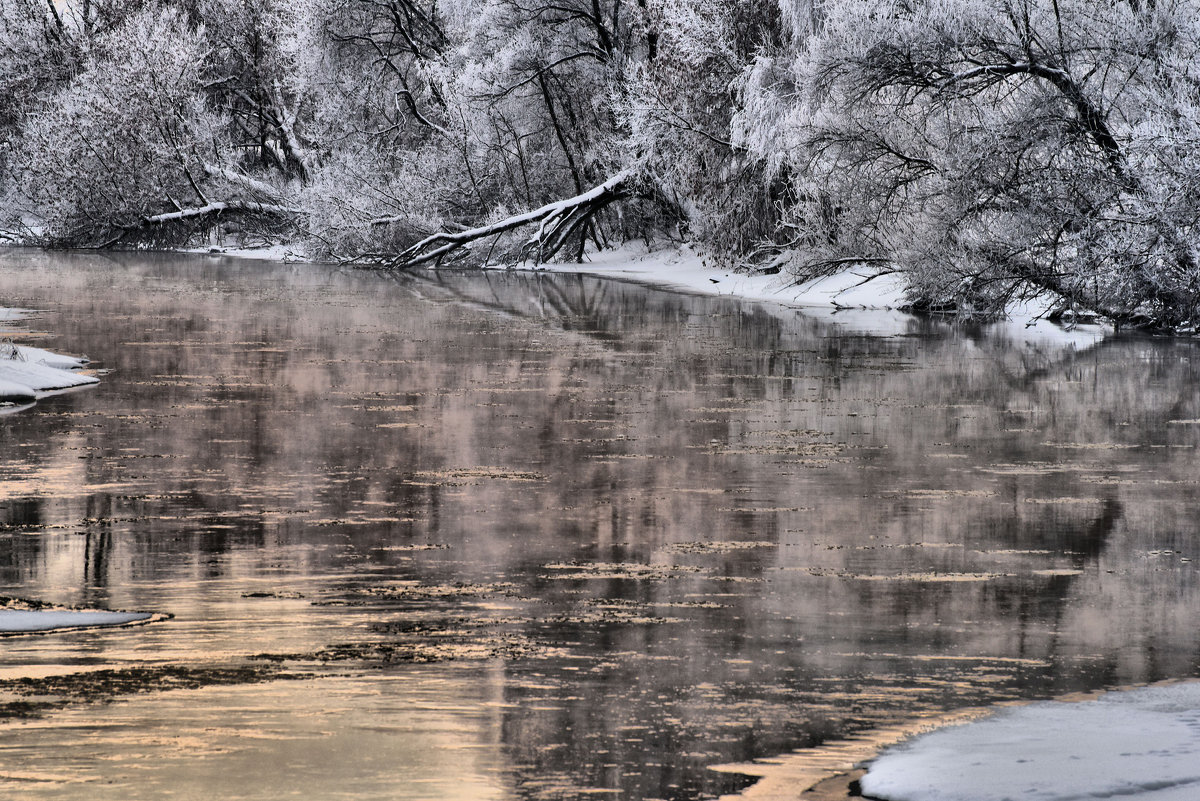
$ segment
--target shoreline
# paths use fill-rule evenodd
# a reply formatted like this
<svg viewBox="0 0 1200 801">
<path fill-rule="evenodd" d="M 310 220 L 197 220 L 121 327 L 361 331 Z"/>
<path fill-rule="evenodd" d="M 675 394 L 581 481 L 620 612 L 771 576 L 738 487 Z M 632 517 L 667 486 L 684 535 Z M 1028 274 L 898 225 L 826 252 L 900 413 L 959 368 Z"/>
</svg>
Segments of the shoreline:
<svg viewBox="0 0 1200 801">
<path fill-rule="evenodd" d="M 588 275 L 690 294 L 736 298 L 794 311 L 865 334 L 885 337 L 907 334 L 913 321 L 922 317 L 902 310 L 906 303 L 904 277 L 898 273 L 851 267 L 838 274 L 797 283 L 783 272 L 753 275 L 712 267 L 686 243 L 653 249 L 634 242 L 604 251 L 587 251 L 582 262 L 551 262 L 543 264 L 492 265 L 476 268 L 482 272 L 514 272 Z M 1088 348 L 1114 333 L 1110 326 L 1091 323 L 1064 327 L 1042 318 L 1052 303 L 1032 301 L 1014 305 L 1004 317 L 981 323 L 1019 343 L 1065 347 Z M 175 252 L 205 256 L 319 265 L 325 263 L 308 260 L 286 244 L 258 248 L 184 249 Z M 968 321 L 947 314 L 948 325 Z M 356 267 L 367 272 L 378 268 Z"/>
<path fill-rule="evenodd" d="M 797 283 L 784 272 L 751 275 L 713 267 L 687 243 L 652 249 L 637 242 L 606 250 L 586 252 L 583 262 L 552 262 L 541 264 L 484 265 L 478 271 L 576 274 L 629 282 L 675 292 L 735 298 L 797 312 L 862 333 L 884 337 L 907 334 L 912 321 L 924 317 L 901 310 L 905 303 L 903 274 L 887 271 L 879 272 L 853 267 L 832 275 Z M 1015 304 L 1005 316 L 980 323 L 1019 343 L 1082 348 L 1094 345 L 1114 333 L 1111 326 L 1094 323 L 1061 326 L 1042 318 L 1052 303 L 1049 299 Z M 337 263 L 310 260 L 286 242 L 253 247 L 210 247 L 127 252 L 174 253 L 195 256 L 338 267 Z M 34 245 L 0 245 L 0 250 L 44 250 Z M 946 324 L 969 322 L 952 315 L 945 316 Z M 365 272 L 383 268 L 355 266 Z"/>
<path fill-rule="evenodd" d="M 740 792 L 719 797 L 718 801 L 836 801 L 850 797 L 874 798 L 862 794 L 859 783 L 869 770 L 871 763 L 895 746 L 932 733 L 985 721 L 1004 710 L 1027 708 L 1037 704 L 1085 704 L 1098 702 L 1106 697 L 1148 689 L 1157 689 L 1200 683 L 1200 678 L 1172 678 L 1145 684 L 1123 685 L 1044 698 L 1004 701 L 985 707 L 967 707 L 938 716 L 920 717 L 820 745 L 746 763 L 734 763 L 710 766 L 710 770 L 753 777 L 756 782 Z"/>
<path fill-rule="evenodd" d="M 1024 702 L 1007 702 L 991 707 L 970 707 L 934 717 L 916 718 L 887 727 L 871 730 L 820 745 L 746 763 L 733 763 L 709 766 L 709 770 L 748 776 L 758 779 L 755 783 L 738 793 L 722 796 L 717 801 L 832 801 L 858 795 L 857 784 L 867 770 L 867 764 L 888 748 L 916 736 L 949 726 L 959 725 L 986 718 L 997 710 Z"/>
</svg>

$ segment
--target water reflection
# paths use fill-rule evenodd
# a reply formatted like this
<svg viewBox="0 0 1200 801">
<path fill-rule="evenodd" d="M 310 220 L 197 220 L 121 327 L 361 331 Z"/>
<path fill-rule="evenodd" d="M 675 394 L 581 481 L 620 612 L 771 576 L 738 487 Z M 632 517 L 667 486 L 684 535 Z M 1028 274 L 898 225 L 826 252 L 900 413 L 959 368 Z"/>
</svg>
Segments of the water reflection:
<svg viewBox="0 0 1200 801">
<path fill-rule="evenodd" d="M 47 347 L 82 346 L 112 372 L 93 392 L 56 396 L 0 422 L 0 592 L 62 603 L 171 611 L 175 620 L 133 632 L 75 633 L 5 643 L 4 673 L 108 667 L 265 665 L 314 678 L 160 693 L 99 708 L 76 704 L 5 733 L 4 771 L 55 774 L 56 782 L 21 787 L 32 798 L 66 797 L 106 770 L 79 758 L 73 729 L 117 712 L 123 738 L 100 732 L 90 742 L 136 743 L 154 766 L 118 774 L 112 798 L 155 797 L 164 785 L 195 787 L 209 773 L 263 793 L 301 753 L 323 764 L 325 780 L 297 788 L 311 798 L 382 796 L 479 798 L 711 797 L 746 783 L 706 767 L 784 751 L 914 716 L 1017 697 L 1194 674 L 1197 667 L 1196 449 L 1200 428 L 1196 345 L 1129 337 L 1078 350 L 1014 342 L 987 328 L 963 331 L 912 319 L 900 336 L 864 336 L 777 307 L 679 295 L 578 276 L 443 273 L 384 276 L 200 257 L 72 256 L 11 252 L 0 258 L 6 303 L 47 310 L 23 325 Z M 195 737 L 244 759 L 206 761 L 160 731 L 201 697 Z M 395 730 L 396 717 L 420 708 L 431 722 Z M 429 746 L 451 718 L 459 745 Z M 387 771 L 374 759 L 379 748 L 396 748 Z M 245 730 L 283 733 L 268 746 Z M 444 759 L 465 748 L 478 759 Z"/>
</svg>

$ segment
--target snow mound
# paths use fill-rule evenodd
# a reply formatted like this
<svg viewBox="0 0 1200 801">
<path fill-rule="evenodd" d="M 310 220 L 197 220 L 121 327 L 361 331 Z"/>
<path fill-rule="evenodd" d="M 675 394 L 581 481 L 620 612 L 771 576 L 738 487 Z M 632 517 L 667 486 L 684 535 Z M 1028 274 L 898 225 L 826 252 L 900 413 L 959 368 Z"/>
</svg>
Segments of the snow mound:
<svg viewBox="0 0 1200 801">
<path fill-rule="evenodd" d="M 12 345 L 8 347 L 16 353 L 17 357 L 25 361 L 63 370 L 71 370 L 80 369 L 91 363 L 87 357 L 73 357 L 34 347 L 22 345 Z M 0 346 L 0 358 L 5 356 L 6 348 Z M 9 358 L 13 358 L 10 353 Z"/>
<path fill-rule="evenodd" d="M 0 347 L 0 396 L 7 400 L 26 400 L 28 392 L 41 393 L 61 390 L 98 383 L 100 379 L 73 371 L 87 364 L 87 360 L 62 355 L 36 348 L 2 343 Z"/>
<path fill-rule="evenodd" d="M 926 734 L 884 753 L 870 765 L 860 784 L 865 797 L 892 801 L 1064 801 L 1079 799 L 1118 798 L 1134 801 L 1195 801 L 1200 798 L 1200 681 L 1108 693 L 1096 700 L 1073 703 L 1053 701 L 1008 709 L 983 720 Z"/>
<path fill-rule="evenodd" d="M 17 382 L 0 379 L 0 403 L 9 403 L 26 404 L 36 400 L 37 394 L 32 388 L 23 384 Z"/>
<path fill-rule="evenodd" d="M 563 273 L 586 273 L 699 294 L 737 297 L 745 300 L 767 302 L 800 310 L 807 316 L 823 319 L 861 333 L 882 336 L 907 335 L 913 317 L 898 310 L 907 305 L 905 276 L 898 272 L 861 266 L 851 267 L 833 275 L 797 283 L 787 272 L 747 274 L 712 267 L 689 246 L 651 251 L 633 242 L 615 249 L 589 253 L 585 264 L 559 262 L 539 265 L 536 270 Z M 1047 343 L 1080 348 L 1089 347 L 1109 334 L 1107 326 L 1087 325 L 1063 328 L 1040 318 L 1056 302 L 1051 298 L 1012 305 L 1006 318 L 998 324 L 1013 341 L 1034 344 Z"/>
<path fill-rule="evenodd" d="M 153 616 L 149 613 L 64 610 L 10 610 L 0 609 L 0 633 L 43 632 L 64 629 L 116 626 L 148 620 Z"/>
</svg>

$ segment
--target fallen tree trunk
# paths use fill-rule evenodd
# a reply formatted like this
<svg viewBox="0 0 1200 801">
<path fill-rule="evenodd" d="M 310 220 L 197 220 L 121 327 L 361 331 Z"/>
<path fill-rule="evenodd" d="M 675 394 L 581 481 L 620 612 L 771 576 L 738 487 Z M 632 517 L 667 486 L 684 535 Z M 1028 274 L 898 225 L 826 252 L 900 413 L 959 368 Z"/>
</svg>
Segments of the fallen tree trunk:
<svg viewBox="0 0 1200 801">
<path fill-rule="evenodd" d="M 241 201 L 231 201 L 227 202 L 212 202 L 205 205 L 146 217 L 129 228 L 137 228 L 228 212 L 252 213 L 273 216 L 289 216 L 299 214 L 299 209 L 275 204 Z"/>
<path fill-rule="evenodd" d="M 524 226 L 537 224 L 537 231 L 523 244 L 523 254 L 537 263 L 553 258 L 572 236 L 591 220 L 600 211 L 612 203 L 628 196 L 628 186 L 633 172 L 625 170 L 587 191 L 573 197 L 554 202 L 524 213 L 512 216 L 487 225 L 460 231 L 444 231 L 435 233 L 407 248 L 388 262 L 388 267 L 405 269 L 440 260 L 478 240 L 500 235 Z"/>
<path fill-rule="evenodd" d="M 102 249 L 112 247 L 128 237 L 172 224 L 198 221 L 223 214 L 245 214 L 278 219 L 294 218 L 302 213 L 299 209 L 279 204 L 235 200 L 231 201 L 209 202 L 202 206 L 179 209 L 175 211 L 146 216 L 135 222 L 119 226 L 119 233 L 103 243 L 93 246 Z"/>
</svg>

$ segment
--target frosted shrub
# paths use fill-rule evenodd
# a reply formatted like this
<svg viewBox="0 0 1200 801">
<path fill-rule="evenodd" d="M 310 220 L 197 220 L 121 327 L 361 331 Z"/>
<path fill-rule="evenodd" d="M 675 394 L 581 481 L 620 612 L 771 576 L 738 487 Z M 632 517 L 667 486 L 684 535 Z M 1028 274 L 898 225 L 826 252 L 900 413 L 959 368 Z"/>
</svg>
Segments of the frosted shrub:
<svg viewBox="0 0 1200 801">
<path fill-rule="evenodd" d="M 746 144 L 795 183 L 794 201 L 784 210 L 785 224 L 795 230 L 799 274 L 821 274 L 858 261 L 901 268 L 909 274 L 917 305 L 995 312 L 1016 296 L 1047 293 L 1064 305 L 1099 310 L 1119 321 L 1190 328 L 1200 309 L 1200 275 L 1195 254 L 1200 172 L 1195 158 L 1199 4 L 1191 0 L 1155 3 L 1093 3 L 1080 0 L 929 0 L 917 3 L 873 0 L 826 4 L 814 33 L 795 48 L 786 79 L 773 78 L 761 62 L 741 121 Z"/>
<path fill-rule="evenodd" d="M 443 157 L 435 151 L 429 150 L 388 158 L 366 147 L 338 151 L 316 173 L 312 182 L 301 194 L 301 203 L 308 225 L 307 241 L 311 253 L 320 258 L 351 258 L 369 254 L 394 253 L 443 225 L 445 210 L 441 202 L 437 177 L 444 172 Z"/>
<path fill-rule="evenodd" d="M 220 119 L 209 109 L 199 91 L 204 46 L 202 32 L 188 27 L 178 12 L 154 8 L 143 11 L 97 41 L 82 73 L 30 112 L 16 147 L 20 186 L 41 216 L 51 239 L 99 244 L 149 215 L 207 201 L 203 187 L 206 181 L 201 158 L 222 150 Z"/>
</svg>

